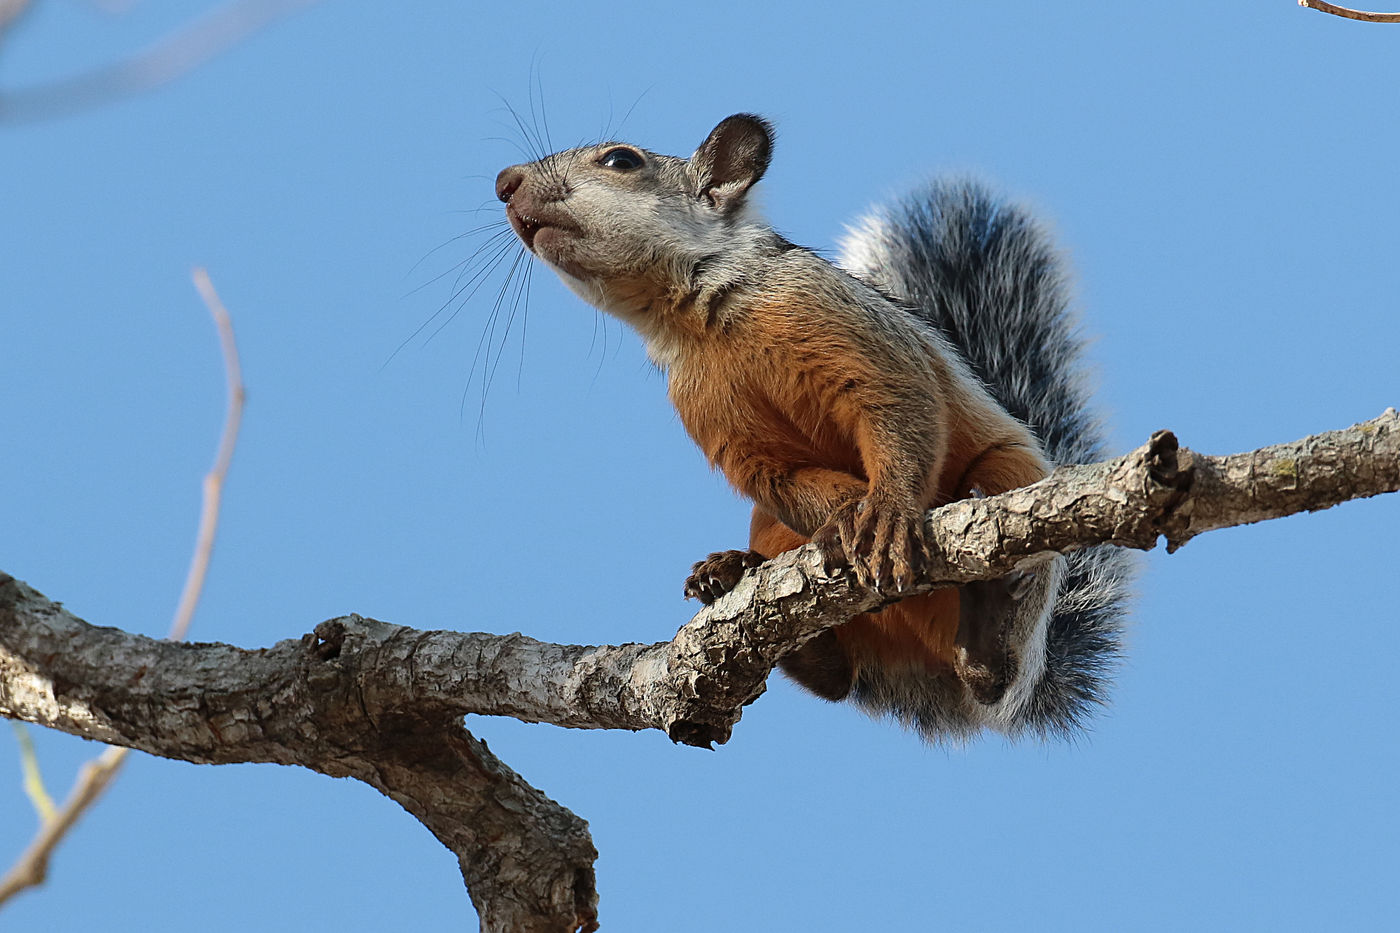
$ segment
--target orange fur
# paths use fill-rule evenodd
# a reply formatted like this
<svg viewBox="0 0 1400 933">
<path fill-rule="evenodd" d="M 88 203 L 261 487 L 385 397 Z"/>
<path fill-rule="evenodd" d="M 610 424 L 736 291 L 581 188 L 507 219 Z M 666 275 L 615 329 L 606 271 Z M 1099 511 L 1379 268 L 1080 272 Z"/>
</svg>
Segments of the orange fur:
<svg viewBox="0 0 1400 933">
<path fill-rule="evenodd" d="M 937 356 L 903 367 L 869 337 L 847 327 L 821 331 L 830 308 L 808 307 L 809 295 L 765 293 L 723 330 L 697 327 L 671 370 L 671 397 L 685 426 L 709 459 L 738 490 L 756 501 L 749 546 L 767 558 L 801 545 L 839 506 L 875 492 L 881 483 L 899 483 L 909 475 L 905 448 L 891 441 L 891 434 L 928 434 L 937 451 L 922 451 L 929 473 L 915 478 L 911 504 L 920 511 L 970 495 L 974 488 L 990 496 L 1044 477 L 1049 469 L 1030 433 Z M 949 587 L 893 604 L 879 612 L 862 615 L 835 630 L 839 642 L 856 670 L 867 664 L 951 671 L 959 617 L 958 589 Z M 926 404 L 931 431 L 907 431 L 905 426 L 880 424 L 875 414 L 896 408 L 892 392 L 916 392 Z M 795 530 L 775 516 L 778 504 L 807 527 Z M 878 372 L 871 361 L 884 357 L 889 371 Z"/>
<path fill-rule="evenodd" d="M 742 217 L 745 194 L 767 169 L 772 130 L 758 118 L 737 114 L 718 125 L 689 161 L 613 144 L 581 148 L 501 172 L 496 190 L 518 235 L 582 296 L 637 328 L 654 360 L 667 371 L 670 396 L 687 430 L 713 466 L 756 505 L 750 547 L 769 558 L 816 537 L 829 558 L 843 557 L 862 581 L 892 594 L 915 582 L 925 559 L 921 516 L 928 509 L 977 492 L 993 494 L 1042 478 L 1048 467 L 1034 438 L 990 397 L 945 339 L 872 287 Z M 950 586 L 856 618 L 805 652 L 806 685 L 825 696 L 844 696 L 862 667 L 919 668 L 961 676 L 997 651 L 998 631 L 981 640 L 977 657 L 959 667 L 960 591 Z"/>
</svg>

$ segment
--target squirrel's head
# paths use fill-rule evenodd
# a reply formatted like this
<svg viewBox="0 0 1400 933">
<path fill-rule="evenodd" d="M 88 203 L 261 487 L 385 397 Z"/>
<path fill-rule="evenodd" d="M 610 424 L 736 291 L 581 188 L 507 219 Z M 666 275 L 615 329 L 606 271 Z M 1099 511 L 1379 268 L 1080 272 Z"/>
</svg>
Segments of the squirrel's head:
<svg viewBox="0 0 1400 933">
<path fill-rule="evenodd" d="M 772 153 L 773 131 L 767 120 L 741 113 L 722 120 L 689 159 L 663 155 L 625 143 L 613 142 L 567 150 L 501 171 L 495 188 L 514 230 L 527 248 L 552 268 L 582 298 L 647 330 L 646 316 L 658 300 L 704 286 L 695 279 L 715 272 L 714 263 L 745 249 L 745 241 L 771 232 L 753 219 L 748 194 L 765 173 Z"/>
</svg>

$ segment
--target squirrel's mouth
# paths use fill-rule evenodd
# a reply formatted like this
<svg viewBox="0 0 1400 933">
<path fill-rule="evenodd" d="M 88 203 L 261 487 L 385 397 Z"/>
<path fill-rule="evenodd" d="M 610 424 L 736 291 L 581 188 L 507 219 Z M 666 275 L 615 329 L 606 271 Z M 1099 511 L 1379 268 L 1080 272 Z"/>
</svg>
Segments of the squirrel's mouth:
<svg viewBox="0 0 1400 933">
<path fill-rule="evenodd" d="M 513 228 L 523 243 L 531 252 L 535 252 L 535 241 L 540 232 L 547 229 L 572 230 L 570 226 L 545 218 L 541 218 L 520 210 L 512 203 L 508 203 L 506 207 L 506 214 Z"/>
<path fill-rule="evenodd" d="M 506 208 L 507 217 L 518 236 L 528 249 L 533 251 L 535 237 L 538 232 L 545 224 L 542 220 L 521 212 L 516 209 L 514 205 L 508 204 Z"/>
</svg>

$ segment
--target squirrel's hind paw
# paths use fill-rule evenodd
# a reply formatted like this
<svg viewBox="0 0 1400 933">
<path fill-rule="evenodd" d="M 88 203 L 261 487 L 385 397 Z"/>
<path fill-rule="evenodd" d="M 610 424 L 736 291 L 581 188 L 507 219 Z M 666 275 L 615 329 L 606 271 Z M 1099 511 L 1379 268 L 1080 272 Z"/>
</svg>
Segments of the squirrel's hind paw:
<svg viewBox="0 0 1400 933">
<path fill-rule="evenodd" d="M 955 671 L 982 705 L 993 705 L 1002 698 L 1017 674 L 1019 666 L 1017 655 L 1007 639 L 1024 599 L 1032 592 L 1037 579 L 1036 573 L 1018 571 L 997 579 L 969 582 L 959 587 L 960 623 L 956 638 Z"/>
</svg>

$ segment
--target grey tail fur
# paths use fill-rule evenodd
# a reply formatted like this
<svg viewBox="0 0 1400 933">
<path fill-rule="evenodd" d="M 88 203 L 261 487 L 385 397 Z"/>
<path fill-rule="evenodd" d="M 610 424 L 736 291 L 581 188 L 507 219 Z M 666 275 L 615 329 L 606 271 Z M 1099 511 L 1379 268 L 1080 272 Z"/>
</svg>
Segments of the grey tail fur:
<svg viewBox="0 0 1400 933">
<path fill-rule="evenodd" d="M 1022 208 L 1003 202 L 973 182 L 935 182 L 871 216 L 845 241 L 841 265 L 911 306 L 916 314 L 943 333 L 959 350 L 999 403 L 1034 431 L 1055 463 L 1089 463 L 1102 457 L 1101 429 L 1088 410 L 1081 360 L 1082 340 L 1077 336 L 1061 259 L 1045 232 Z M 1055 609 L 1047 628 L 1043 678 L 1013 721 L 997 724 L 1004 732 L 1070 735 L 1083 725 L 1086 715 L 1104 700 L 1105 687 L 1119 658 L 1123 615 L 1133 568 L 1131 556 L 1118 548 L 1098 547 L 1069 554 Z M 922 709 L 893 709 L 894 713 L 929 734 L 966 732 L 968 725 L 949 721 L 947 706 L 935 702 Z"/>
</svg>

